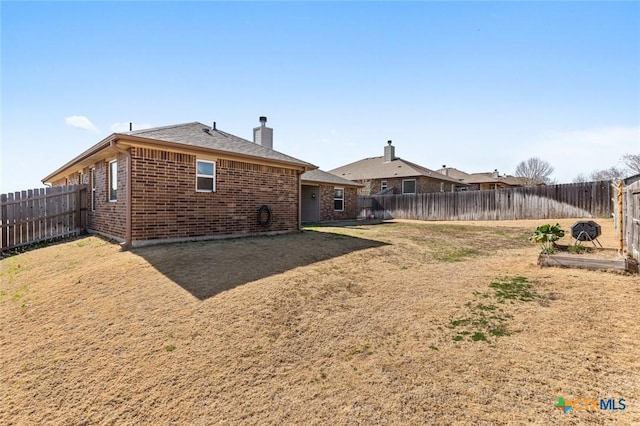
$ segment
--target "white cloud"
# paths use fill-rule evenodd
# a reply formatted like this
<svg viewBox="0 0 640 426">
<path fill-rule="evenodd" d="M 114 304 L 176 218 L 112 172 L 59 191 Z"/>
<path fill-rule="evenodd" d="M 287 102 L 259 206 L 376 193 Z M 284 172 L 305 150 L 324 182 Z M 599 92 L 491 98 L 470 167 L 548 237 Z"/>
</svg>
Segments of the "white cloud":
<svg viewBox="0 0 640 426">
<path fill-rule="evenodd" d="M 527 149 L 519 150 L 518 155 L 521 157 L 518 162 L 533 156 L 538 157 L 549 162 L 556 169 L 552 177 L 562 183 L 571 182 L 577 175 L 582 173 L 587 175 L 596 170 L 606 169 L 614 166 L 622 167 L 621 157 L 627 153 L 635 153 L 640 152 L 640 127 L 617 127 L 611 126 L 580 130 L 545 134 L 535 138 Z"/>
<path fill-rule="evenodd" d="M 83 116 L 73 115 L 75 116 L 70 116 L 65 118 L 65 122 L 69 125 L 78 128 L 90 131 L 91 132 L 98 133 L 99 131 L 94 125 L 87 117 Z"/>
<path fill-rule="evenodd" d="M 122 132 L 128 132 L 130 128 L 130 122 L 117 122 L 110 125 L 110 130 L 115 133 Z M 134 131 L 139 130 L 147 129 L 153 127 L 150 123 L 131 123 Z"/>
</svg>

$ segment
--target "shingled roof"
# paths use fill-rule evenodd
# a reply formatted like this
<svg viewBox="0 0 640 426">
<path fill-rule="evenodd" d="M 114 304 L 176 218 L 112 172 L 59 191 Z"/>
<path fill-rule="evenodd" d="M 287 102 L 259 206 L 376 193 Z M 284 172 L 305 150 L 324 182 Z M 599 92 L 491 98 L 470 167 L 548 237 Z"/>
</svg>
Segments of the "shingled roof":
<svg viewBox="0 0 640 426">
<path fill-rule="evenodd" d="M 397 157 L 390 161 L 385 162 L 383 156 L 363 159 L 329 171 L 331 173 L 349 180 L 363 180 L 374 179 L 397 178 L 403 178 L 425 176 L 442 181 L 460 184 L 460 181 L 449 177 L 427 168 Z"/>
<path fill-rule="evenodd" d="M 187 123 L 127 132 L 113 133 L 70 161 L 46 177 L 42 181 L 46 183 L 51 182 L 71 170 L 78 170 L 91 164 L 97 159 L 104 157 L 104 153 L 114 149 L 110 146 L 113 142 L 136 143 L 144 142 L 153 145 L 154 141 L 158 144 L 191 147 L 195 149 L 209 151 L 213 153 L 227 153 L 258 160 L 275 162 L 303 168 L 307 170 L 316 169 L 317 166 L 223 131 L 219 130 L 198 122 Z"/>
<path fill-rule="evenodd" d="M 300 165 L 315 168 L 312 164 L 295 158 L 231 134 L 220 130 L 214 129 L 209 126 L 199 122 L 180 124 L 122 133 L 122 135 L 128 135 L 181 144 L 194 147 L 203 148 L 255 157 Z"/>
<path fill-rule="evenodd" d="M 447 167 L 436 170 L 437 172 L 447 176 L 458 180 L 463 183 L 472 184 L 482 184 L 487 183 L 492 184 L 501 183 L 510 186 L 524 186 L 525 184 L 522 178 L 505 175 L 498 175 L 497 171 L 491 172 L 467 173 L 452 167 Z"/>
<path fill-rule="evenodd" d="M 319 169 L 308 171 L 302 174 L 301 177 L 303 184 L 306 182 L 318 183 L 322 183 L 334 185 L 362 187 L 363 185 L 343 178 L 330 173 L 326 172 Z"/>
</svg>

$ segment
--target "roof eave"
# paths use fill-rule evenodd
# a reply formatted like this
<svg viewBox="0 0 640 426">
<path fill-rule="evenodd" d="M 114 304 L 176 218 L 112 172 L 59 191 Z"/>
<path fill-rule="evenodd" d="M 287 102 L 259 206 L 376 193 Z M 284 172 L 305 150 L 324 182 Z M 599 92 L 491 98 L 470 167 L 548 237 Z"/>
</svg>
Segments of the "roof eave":
<svg viewBox="0 0 640 426">
<path fill-rule="evenodd" d="M 113 133 L 87 150 L 74 158 L 58 169 L 45 177 L 41 181 L 45 184 L 53 182 L 58 177 L 63 177 L 65 171 L 77 164 L 95 155 L 101 151 L 109 147 L 112 141 L 117 140 L 117 134 Z"/>
<path fill-rule="evenodd" d="M 50 183 L 67 175 L 65 172 L 104 150 L 109 148 L 112 142 L 119 141 L 126 145 L 128 141 L 132 146 L 136 143 L 176 149 L 176 150 L 209 153 L 220 155 L 236 157 L 289 166 L 300 170 L 304 172 L 319 168 L 311 163 L 287 161 L 221 150 L 184 144 L 175 142 L 171 142 L 120 133 L 113 133 L 101 141 L 42 179 L 43 184 Z"/>
<path fill-rule="evenodd" d="M 320 180 L 308 179 L 302 178 L 302 182 L 305 182 L 315 184 L 322 184 L 326 185 L 343 186 L 364 187 L 365 185 L 352 181 L 347 182 L 349 183 L 335 182 L 322 181 Z"/>
</svg>

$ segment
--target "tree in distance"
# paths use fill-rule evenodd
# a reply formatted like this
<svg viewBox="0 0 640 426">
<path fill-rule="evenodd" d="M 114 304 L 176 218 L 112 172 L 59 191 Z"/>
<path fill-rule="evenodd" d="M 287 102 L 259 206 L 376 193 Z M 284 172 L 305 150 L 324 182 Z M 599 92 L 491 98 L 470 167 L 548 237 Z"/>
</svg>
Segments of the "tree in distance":
<svg viewBox="0 0 640 426">
<path fill-rule="evenodd" d="M 616 182 L 624 178 L 626 174 L 625 170 L 615 167 L 610 167 L 609 169 L 597 170 L 591 173 L 590 177 L 592 181 L 606 181 L 610 180 L 611 181 Z"/>
<path fill-rule="evenodd" d="M 535 185 L 543 183 L 546 184 L 551 182 L 550 175 L 553 173 L 554 169 L 548 162 L 536 157 L 532 157 L 527 160 L 520 162 L 517 166 L 515 172 L 515 176 L 520 177 L 526 185 Z"/>
<path fill-rule="evenodd" d="M 632 174 L 640 174 L 640 153 L 636 154 L 626 154 L 622 156 L 622 160 L 625 164 Z"/>
<path fill-rule="evenodd" d="M 621 168 L 614 166 L 607 169 L 596 170 L 587 175 L 581 173 L 574 178 L 573 181 L 575 183 L 593 181 L 605 181 L 609 180 L 615 182 L 635 174 L 640 174 L 640 154 L 633 154 L 629 153 L 622 156 L 621 161 L 625 164 L 626 168 Z"/>
</svg>

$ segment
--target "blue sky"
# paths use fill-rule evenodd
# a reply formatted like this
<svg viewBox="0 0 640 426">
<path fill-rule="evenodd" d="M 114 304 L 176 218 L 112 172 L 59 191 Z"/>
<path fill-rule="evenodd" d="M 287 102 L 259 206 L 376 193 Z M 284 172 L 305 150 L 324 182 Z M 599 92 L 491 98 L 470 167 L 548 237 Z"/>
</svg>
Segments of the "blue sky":
<svg viewBox="0 0 640 426">
<path fill-rule="evenodd" d="M 518 162 L 537 155 L 556 168 L 553 179 L 567 183 L 580 173 L 621 165 L 620 158 L 624 153 L 640 153 L 640 2 L 64 2 L 1 2 L 1 193 L 41 186 L 41 178 L 116 130 L 126 130 L 130 121 L 137 128 L 201 121 L 249 140 L 261 114 L 274 129 L 274 148 L 328 170 L 366 157 L 381 156 L 387 140 L 393 140 L 398 156 L 435 170 L 443 164 L 469 172 L 498 171 L 512 175 Z"/>
</svg>

